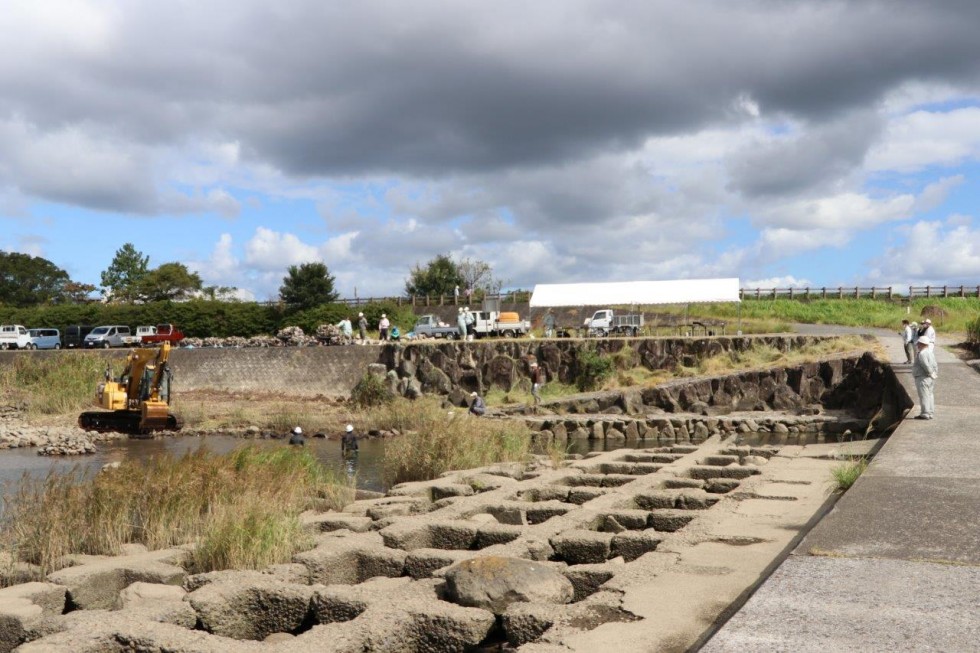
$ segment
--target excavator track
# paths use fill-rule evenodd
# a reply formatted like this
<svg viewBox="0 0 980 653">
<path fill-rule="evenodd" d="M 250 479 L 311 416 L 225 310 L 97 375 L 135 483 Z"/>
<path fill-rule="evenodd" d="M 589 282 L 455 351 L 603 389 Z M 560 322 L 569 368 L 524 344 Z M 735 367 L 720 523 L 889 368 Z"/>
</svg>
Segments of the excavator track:
<svg viewBox="0 0 980 653">
<path fill-rule="evenodd" d="M 114 432 L 127 433 L 134 436 L 147 435 L 152 434 L 152 431 L 163 430 L 175 431 L 180 429 L 182 424 L 178 417 L 172 414 L 168 414 L 165 422 L 148 429 L 141 427 L 141 413 L 130 411 L 89 411 L 80 414 L 78 424 L 84 430 L 100 432 Z"/>
</svg>

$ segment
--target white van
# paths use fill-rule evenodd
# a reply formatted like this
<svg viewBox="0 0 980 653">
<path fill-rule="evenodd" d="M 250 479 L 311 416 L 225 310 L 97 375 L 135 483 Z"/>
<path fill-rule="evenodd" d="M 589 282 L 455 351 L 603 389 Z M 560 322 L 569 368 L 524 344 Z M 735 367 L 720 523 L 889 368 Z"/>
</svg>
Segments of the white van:
<svg viewBox="0 0 980 653">
<path fill-rule="evenodd" d="M 125 325 L 108 325 L 96 327 L 83 339 L 83 346 L 86 348 L 98 348 L 125 347 L 137 344 L 139 339 L 132 335 L 130 327 Z"/>
<path fill-rule="evenodd" d="M 60 349 L 62 345 L 60 330 L 51 328 L 36 328 L 28 331 L 31 340 L 28 346 L 32 349 Z"/>
</svg>

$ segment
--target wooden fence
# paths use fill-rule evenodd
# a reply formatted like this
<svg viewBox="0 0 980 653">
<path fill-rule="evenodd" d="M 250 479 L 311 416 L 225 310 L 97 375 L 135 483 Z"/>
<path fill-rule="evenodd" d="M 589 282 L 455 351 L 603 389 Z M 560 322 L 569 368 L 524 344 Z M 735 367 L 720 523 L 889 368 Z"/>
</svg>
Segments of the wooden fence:
<svg viewBox="0 0 980 653">
<path fill-rule="evenodd" d="M 907 293 L 893 287 L 862 287 L 810 288 L 768 288 L 740 289 L 740 296 L 742 300 L 763 299 L 769 300 L 776 299 L 843 299 L 864 298 L 893 300 L 898 299 L 906 301 L 914 298 L 980 297 L 980 286 L 909 286 Z"/>
</svg>

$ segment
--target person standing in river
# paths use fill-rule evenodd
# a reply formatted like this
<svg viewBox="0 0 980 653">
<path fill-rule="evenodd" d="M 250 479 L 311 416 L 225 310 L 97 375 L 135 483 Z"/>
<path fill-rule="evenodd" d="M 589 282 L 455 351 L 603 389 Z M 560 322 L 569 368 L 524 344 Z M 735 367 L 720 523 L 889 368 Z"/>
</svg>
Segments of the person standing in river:
<svg viewBox="0 0 980 653">
<path fill-rule="evenodd" d="M 912 367 L 912 373 L 919 398 L 920 412 L 914 419 L 932 420 L 934 416 L 935 407 L 934 394 L 934 387 L 935 381 L 938 377 L 938 366 L 932 344 L 927 337 L 921 335 L 917 343 L 918 354 Z"/>
<path fill-rule="evenodd" d="M 357 437 L 354 432 L 354 428 L 352 424 L 346 424 L 345 431 L 341 439 L 341 448 L 342 456 L 346 456 L 356 454 L 358 451 L 358 446 Z"/>
<path fill-rule="evenodd" d="M 292 431 L 291 436 L 289 440 L 289 445 L 301 446 L 305 446 L 305 439 L 303 436 L 303 432 L 301 426 L 296 426 Z"/>
</svg>

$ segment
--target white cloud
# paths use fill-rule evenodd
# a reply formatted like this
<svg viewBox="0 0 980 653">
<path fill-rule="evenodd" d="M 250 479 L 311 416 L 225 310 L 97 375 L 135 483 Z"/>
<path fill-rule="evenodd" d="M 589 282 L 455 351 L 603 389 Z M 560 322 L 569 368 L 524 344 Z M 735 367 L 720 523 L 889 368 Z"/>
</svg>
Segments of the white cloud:
<svg viewBox="0 0 980 653">
<path fill-rule="evenodd" d="M 883 256 L 873 263 L 872 275 L 877 278 L 893 278 L 906 279 L 920 283 L 956 283 L 975 284 L 980 275 L 980 230 L 974 229 L 960 218 L 952 222 L 926 221 L 915 222 L 908 230 L 906 240 L 898 246 L 887 249 Z"/>
<path fill-rule="evenodd" d="M 791 275 L 787 275 L 758 279 L 746 280 L 741 284 L 743 288 L 752 289 L 759 288 L 763 289 L 780 288 L 804 288 L 811 287 L 811 281 L 804 278 L 798 279 Z"/>
<path fill-rule="evenodd" d="M 946 111 L 930 111 L 922 110 L 894 118 L 887 124 L 884 136 L 880 143 L 870 149 L 867 159 L 867 169 L 873 171 L 917 171 L 932 165 L 951 166 L 980 157 L 980 107 L 965 107 Z"/>
<path fill-rule="evenodd" d="M 305 244 L 296 236 L 290 233 L 280 233 L 264 227 L 259 227 L 251 239 L 246 243 L 244 261 L 247 266 L 262 271 L 277 271 L 284 272 L 289 266 L 322 260 L 316 246 Z"/>
</svg>

